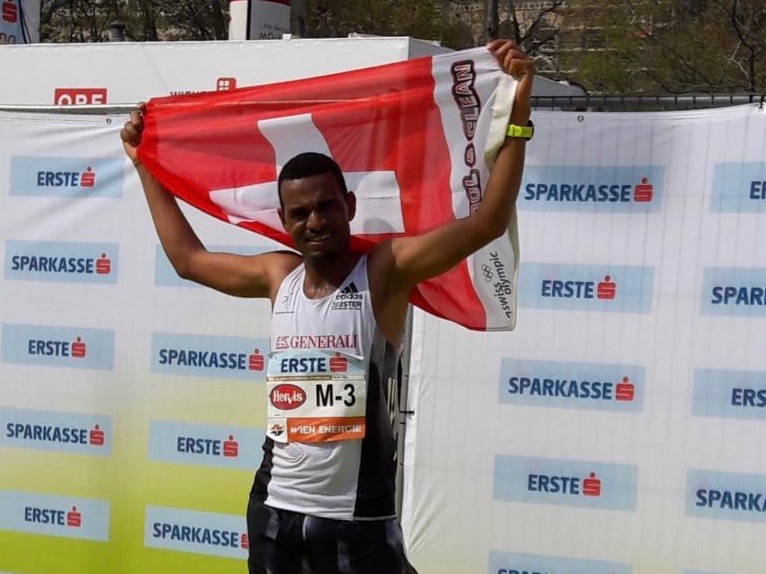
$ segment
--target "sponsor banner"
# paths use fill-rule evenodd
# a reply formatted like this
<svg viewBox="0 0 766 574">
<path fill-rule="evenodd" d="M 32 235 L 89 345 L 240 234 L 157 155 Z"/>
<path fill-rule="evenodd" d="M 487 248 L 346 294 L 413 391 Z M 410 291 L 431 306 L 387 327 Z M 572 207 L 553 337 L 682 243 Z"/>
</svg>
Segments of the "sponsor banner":
<svg viewBox="0 0 766 574">
<path fill-rule="evenodd" d="M 7 408 L 0 408 L 0 446 L 76 453 L 97 456 L 107 456 L 111 454 L 112 434 L 112 417 L 99 415 L 27 410 Z"/>
<path fill-rule="evenodd" d="M 144 543 L 146 547 L 233 558 L 247 559 L 248 542 L 245 518 L 241 516 L 154 506 L 146 506 Z"/>
<path fill-rule="evenodd" d="M 636 508 L 638 473 L 638 467 L 631 465 L 584 461 L 562 460 L 502 455 L 495 455 L 493 496 L 495 500 L 580 507 L 610 510 L 632 511 Z"/>
<path fill-rule="evenodd" d="M 725 162 L 716 164 L 714 168 L 710 206 L 711 212 L 726 213 L 755 212 L 755 213 L 766 212 L 766 162 Z"/>
<path fill-rule="evenodd" d="M 252 381 L 263 381 L 265 377 L 265 354 L 268 354 L 269 344 L 267 339 L 260 339 L 226 336 L 213 336 L 165 333 L 153 333 L 151 345 L 151 371 L 156 374 L 222 378 Z"/>
<path fill-rule="evenodd" d="M 645 387 L 645 367 L 630 365 L 617 365 L 506 359 L 501 359 L 499 395 L 499 403 L 530 406 L 589 409 L 628 412 L 641 412 Z"/>
<path fill-rule="evenodd" d="M 707 571 L 691 570 L 685 570 L 684 569 L 683 574 L 721 574 L 723 573 Z"/>
<path fill-rule="evenodd" d="M 519 280 L 520 305 L 529 308 L 574 311 L 591 311 L 629 313 L 650 313 L 652 308 L 654 267 L 603 265 L 578 265 L 535 263 L 522 263 Z"/>
<path fill-rule="evenodd" d="M 192 424 L 156 420 L 149 423 L 149 458 L 155 461 L 182 464 L 201 465 L 250 470 L 254 469 L 254 462 L 264 440 L 264 430 L 254 428 Z"/>
<path fill-rule="evenodd" d="M 61 87 L 54 89 L 54 94 L 53 103 L 56 105 L 99 105 L 108 103 L 108 92 L 107 88 L 100 87 L 96 88 L 92 87 Z"/>
<path fill-rule="evenodd" d="M 11 491 L 0 491 L 0 529 L 19 532 L 106 542 L 109 538 L 109 523 L 110 511 L 109 502 L 101 500 L 70 497 L 27 492 Z"/>
<path fill-rule="evenodd" d="M 363 358 L 337 352 L 312 350 L 293 350 L 270 354 L 267 381 L 267 436 L 277 442 L 326 442 L 364 438 L 366 431 L 365 419 L 367 390 L 366 370 Z"/>
<path fill-rule="evenodd" d="M 697 369 L 694 373 L 692 408 L 693 416 L 766 420 L 766 372 L 760 371 L 748 371 Z"/>
<path fill-rule="evenodd" d="M 704 470 L 688 470 L 687 475 L 686 502 L 686 515 L 694 517 L 751 522 L 766 522 L 766 475 L 724 473 Z"/>
<path fill-rule="evenodd" d="M 2 340 L 0 344 L 0 355 L 4 363 L 48 366 L 85 369 L 112 370 L 114 366 L 114 344 L 115 334 L 113 330 L 72 327 L 63 327 L 17 324 L 2 324 Z"/>
<path fill-rule="evenodd" d="M 713 267 L 704 269 L 703 276 L 700 314 L 705 315 L 725 315 L 729 316 L 766 317 L 766 268 L 733 268 Z"/>
<path fill-rule="evenodd" d="M 601 167 L 576 165 L 572 166 L 528 165 L 524 169 L 524 175 L 518 203 L 518 210 L 584 213 L 656 213 L 660 211 L 664 189 L 664 166 L 613 166 Z"/>
<path fill-rule="evenodd" d="M 489 555 L 489 563 L 488 574 L 632 574 L 633 569 L 631 565 L 622 563 L 579 559 L 570 557 L 557 557 L 507 552 L 503 552 L 492 550 Z"/>
<path fill-rule="evenodd" d="M 154 285 L 160 287 L 203 287 L 194 282 L 179 277 L 167 257 L 161 245 L 157 245 L 155 252 L 155 272 Z M 247 247 L 232 245 L 211 245 L 207 247 L 210 251 L 217 252 L 233 253 L 241 255 L 253 255 L 269 251 L 265 248 L 253 247 Z"/>
<path fill-rule="evenodd" d="M 15 280 L 107 284 L 116 284 L 118 278 L 119 246 L 115 243 L 86 243 L 7 240 L 5 258 L 5 279 Z"/>
<path fill-rule="evenodd" d="M 10 196 L 84 198 L 118 198 L 122 196 L 124 164 L 123 159 L 62 157 L 12 156 L 10 160 Z"/>
</svg>

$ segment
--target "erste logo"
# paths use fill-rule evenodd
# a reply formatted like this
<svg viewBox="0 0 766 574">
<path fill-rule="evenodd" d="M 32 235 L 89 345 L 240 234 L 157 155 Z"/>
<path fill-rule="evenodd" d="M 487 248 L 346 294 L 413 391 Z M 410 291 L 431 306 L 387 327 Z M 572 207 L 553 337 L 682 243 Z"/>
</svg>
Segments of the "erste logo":
<svg viewBox="0 0 766 574">
<path fill-rule="evenodd" d="M 249 355 L 248 360 L 248 366 L 249 370 L 262 371 L 264 370 L 265 362 L 264 356 L 260 353 L 259 349 L 255 349 L 253 353 Z"/>
<path fill-rule="evenodd" d="M 80 528 L 82 524 L 82 514 L 78 511 L 76 506 L 72 506 L 71 510 L 67 512 L 66 517 L 66 523 L 68 527 Z"/>
<path fill-rule="evenodd" d="M 105 433 L 97 423 L 89 433 L 89 444 L 93 446 L 103 446 L 105 441 Z"/>
<path fill-rule="evenodd" d="M 647 177 L 643 177 L 640 183 L 636 184 L 634 188 L 634 194 L 633 198 L 636 203 L 647 203 L 652 201 L 654 189 L 653 185 L 649 181 Z"/>
<path fill-rule="evenodd" d="M 2 4 L 2 21 L 13 24 L 18 22 L 18 16 L 19 12 L 18 5 L 12 0 L 4 0 Z"/>
<path fill-rule="evenodd" d="M 621 401 L 630 402 L 634 400 L 635 394 L 635 385 L 630 381 L 629 377 L 625 376 L 620 383 L 617 384 L 616 387 L 615 397 L 617 401 Z"/>
<path fill-rule="evenodd" d="M 86 343 L 78 336 L 71 344 L 71 356 L 74 358 L 86 358 L 87 347 Z"/>
<path fill-rule="evenodd" d="M 336 353 L 333 357 L 331 357 L 329 362 L 330 372 L 346 372 L 348 367 L 348 362 L 346 358 L 341 356 L 340 353 Z"/>
<path fill-rule="evenodd" d="M 223 456 L 229 458 L 236 458 L 238 455 L 238 445 L 239 443 L 235 440 L 233 435 L 229 435 L 227 440 L 223 441 Z"/>
<path fill-rule="evenodd" d="M 597 289 L 597 298 L 603 300 L 611 300 L 615 299 L 617 291 L 617 284 L 613 281 L 609 275 L 606 275 L 603 281 L 599 282 Z"/>
</svg>

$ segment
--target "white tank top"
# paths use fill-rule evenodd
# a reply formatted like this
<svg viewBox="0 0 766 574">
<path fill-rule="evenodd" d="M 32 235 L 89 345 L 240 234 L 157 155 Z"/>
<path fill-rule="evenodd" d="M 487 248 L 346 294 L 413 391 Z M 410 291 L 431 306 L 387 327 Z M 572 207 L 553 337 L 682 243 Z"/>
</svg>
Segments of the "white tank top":
<svg viewBox="0 0 766 574">
<path fill-rule="evenodd" d="M 364 438 L 322 443 L 276 442 L 267 436 L 264 446 L 264 459 L 257 473 L 253 490 L 267 505 L 309 515 L 342 520 L 391 518 L 395 515 L 394 500 L 396 442 L 393 427 L 397 407 L 388 405 L 388 398 L 397 396 L 399 353 L 380 335 L 373 313 L 367 274 L 367 256 L 363 255 L 337 290 L 322 299 L 308 299 L 303 292 L 305 270 L 302 264 L 288 275 L 281 284 L 272 311 L 271 354 L 285 351 L 304 350 L 334 351 L 361 357 L 367 374 L 366 425 Z"/>
</svg>

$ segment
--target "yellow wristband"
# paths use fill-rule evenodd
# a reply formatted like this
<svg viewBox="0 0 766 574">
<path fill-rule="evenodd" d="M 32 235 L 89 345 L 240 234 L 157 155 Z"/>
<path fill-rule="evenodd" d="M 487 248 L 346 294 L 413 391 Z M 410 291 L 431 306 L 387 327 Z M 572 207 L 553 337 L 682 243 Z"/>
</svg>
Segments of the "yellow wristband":
<svg viewBox="0 0 766 574">
<path fill-rule="evenodd" d="M 527 126 L 522 126 L 514 124 L 509 124 L 506 133 L 507 137 L 515 138 L 519 138 L 529 140 L 533 137 L 534 133 L 534 126 L 531 120 L 530 120 Z"/>
</svg>

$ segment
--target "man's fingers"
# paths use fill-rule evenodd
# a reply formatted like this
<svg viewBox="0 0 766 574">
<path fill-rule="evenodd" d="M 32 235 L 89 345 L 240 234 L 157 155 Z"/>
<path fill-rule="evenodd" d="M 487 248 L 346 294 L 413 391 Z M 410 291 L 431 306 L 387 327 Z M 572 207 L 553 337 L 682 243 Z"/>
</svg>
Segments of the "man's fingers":
<svg viewBox="0 0 766 574">
<path fill-rule="evenodd" d="M 503 69 L 508 73 L 517 79 L 526 74 L 533 73 L 534 67 L 534 61 L 524 53 L 517 50 L 515 50 L 506 55 L 503 64 Z"/>
<path fill-rule="evenodd" d="M 139 145 L 141 137 L 141 133 L 132 120 L 125 123 L 120 133 L 121 138 L 124 142 L 134 146 Z"/>
</svg>

